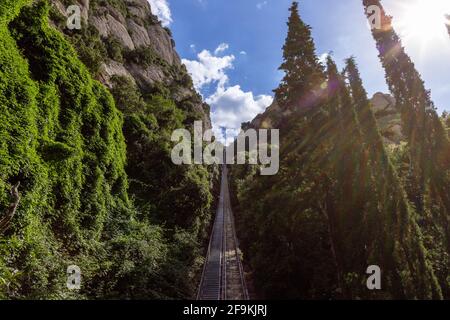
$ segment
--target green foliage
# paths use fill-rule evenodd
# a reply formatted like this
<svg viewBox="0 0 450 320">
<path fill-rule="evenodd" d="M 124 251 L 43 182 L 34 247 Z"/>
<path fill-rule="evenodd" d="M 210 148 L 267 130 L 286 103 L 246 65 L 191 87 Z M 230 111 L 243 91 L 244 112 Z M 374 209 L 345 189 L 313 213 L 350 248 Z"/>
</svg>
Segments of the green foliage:
<svg viewBox="0 0 450 320">
<path fill-rule="evenodd" d="M 74 30 L 72 31 L 64 29 L 68 35 L 71 42 L 77 51 L 79 58 L 94 76 L 98 74 L 101 66 L 108 54 L 115 55 L 116 58 L 121 58 L 117 48 L 112 49 L 110 44 L 107 41 L 106 45 L 109 47 L 105 47 L 105 44 L 102 40 L 98 31 L 93 25 L 86 25 L 83 20 L 81 30 Z"/>
<path fill-rule="evenodd" d="M 157 55 L 152 48 L 148 47 L 141 46 L 133 50 L 126 50 L 124 54 L 124 58 L 128 61 L 140 65 L 147 67 L 155 64 L 166 65 L 166 62 Z"/>
<path fill-rule="evenodd" d="M 48 141 L 42 141 L 40 147 L 39 152 L 42 158 L 46 161 L 58 161 L 65 160 L 75 155 L 75 149 L 71 147 L 66 144 L 60 142 Z"/>
<path fill-rule="evenodd" d="M 450 268 L 441 266 L 449 266 L 450 246 L 450 230 L 449 226 L 450 204 L 449 188 L 450 184 L 450 140 L 445 127 L 437 113 L 429 92 L 426 88 L 420 74 L 416 69 L 411 59 L 406 53 L 399 37 L 392 26 L 392 18 L 386 14 L 379 0 L 363 0 L 365 6 L 376 5 L 382 9 L 383 27 L 379 30 L 371 30 L 379 51 L 379 56 L 386 73 L 386 80 L 390 90 L 395 99 L 401 114 L 403 134 L 406 138 L 408 155 L 402 175 L 408 197 L 418 212 L 417 220 L 425 239 L 426 248 L 428 249 L 431 262 L 438 278 L 445 297 L 450 297 L 450 284 L 447 279 L 450 272 Z"/>
<path fill-rule="evenodd" d="M 104 41 L 107 53 L 109 58 L 114 60 L 118 62 L 123 62 L 123 56 L 124 48 L 120 41 L 115 37 L 109 37 Z"/>
<path fill-rule="evenodd" d="M 58 10 L 54 4 L 53 4 L 50 9 L 49 13 L 49 17 L 51 21 L 53 21 L 58 28 L 62 30 L 65 28 L 66 28 L 67 18 Z"/>
<path fill-rule="evenodd" d="M 19 17 L 9 24 L 9 30 L 5 24 L 1 26 L 3 48 L 0 53 L 1 64 L 9 70 L 8 75 L 2 76 L 1 104 L 5 118 L 0 129 L 5 138 L 2 147 L 2 194 L 8 191 L 13 181 L 20 181 L 22 197 L 19 213 L 3 241 L 9 245 L 4 247 L 11 258 L 4 267 L 20 270 L 18 279 L 20 287 L 8 295 L 15 296 L 42 297 L 61 293 L 64 286 L 64 274 L 68 262 L 102 245 L 103 230 L 108 221 L 116 219 L 111 212 L 123 210 L 129 205 L 126 189 L 125 158 L 125 145 L 121 129 L 123 119 L 114 106 L 112 98 L 100 84 L 92 80 L 87 70 L 76 57 L 76 53 L 58 32 L 47 25 L 48 7 L 43 1 L 32 7 L 24 7 Z M 0 212 L 4 211 L 7 201 L 2 201 Z M 15 241 L 16 246 L 10 246 L 11 241 Z M 80 267 L 90 268 L 80 263 Z"/>
<path fill-rule="evenodd" d="M 118 10 L 124 17 L 127 17 L 128 13 L 128 10 L 126 4 L 124 0 L 94 0 L 93 3 L 94 8 L 96 7 L 100 7 L 111 6 Z"/>
<path fill-rule="evenodd" d="M 442 116 L 442 120 L 444 125 L 447 129 L 447 133 L 450 139 L 450 114 L 449 114 L 446 112 L 444 112 Z"/>
<path fill-rule="evenodd" d="M 424 211 L 415 205 L 412 195 L 420 195 L 420 189 L 415 190 L 407 175 L 418 168 L 409 162 L 412 143 L 387 151 L 353 58 L 348 60 L 344 78 L 330 57 L 327 62 L 327 70 L 321 82 L 309 30 L 301 21 L 295 3 L 291 9 L 288 36 L 285 47 L 285 63 L 281 66 L 287 73 L 277 93 L 278 103 L 295 111 L 300 97 L 312 97 L 309 106 L 278 120 L 281 132 L 280 169 L 278 175 L 269 177 L 259 176 L 257 170 L 251 166 L 233 167 L 232 189 L 238 194 L 233 203 L 236 207 L 239 234 L 246 259 L 254 271 L 255 283 L 258 292 L 266 298 L 311 299 L 437 299 L 447 296 L 446 282 L 449 276 L 448 243 L 446 225 L 442 220 L 450 183 L 444 184 L 447 169 L 443 154 L 448 151 L 440 127 L 434 123 L 433 136 L 440 137 L 429 159 L 436 159 L 445 177 L 429 177 L 435 187 L 423 201 L 431 209 Z M 382 290 L 371 291 L 366 288 L 366 270 L 369 265 L 379 265 L 382 271 Z M 430 196 L 437 194 L 440 201 L 435 203 Z M 419 90 L 415 92 L 420 98 L 428 97 Z M 414 92 L 408 92 L 411 101 L 415 101 Z M 423 157 L 426 147 L 416 154 Z M 394 62 L 392 68 L 405 65 Z M 407 83 L 394 88 L 407 88 Z M 430 124 L 434 117 L 430 110 Z M 319 81 L 308 82 L 311 78 Z"/>
<path fill-rule="evenodd" d="M 156 280 L 164 295 L 177 298 L 192 297 L 195 293 L 196 276 L 201 268 L 199 261 L 201 257 L 200 243 L 206 236 L 206 230 L 209 223 L 212 202 L 210 187 L 210 174 L 205 168 L 197 166 L 173 166 L 170 155 L 173 144 L 171 137 L 173 130 L 184 127 L 185 113 L 176 107 L 174 103 L 163 96 L 157 94 L 149 95 L 143 98 L 137 87 L 131 79 L 120 77 L 114 77 L 112 91 L 118 106 L 124 114 L 124 125 L 123 130 L 127 144 L 127 173 L 130 180 L 130 192 L 140 213 L 139 218 L 143 221 L 150 221 L 165 225 L 167 232 L 168 255 L 167 266 L 163 269 L 165 273 Z"/>
<path fill-rule="evenodd" d="M 298 10 L 298 2 L 294 1 L 290 9 L 291 14 L 288 24 L 288 33 L 285 44 L 283 48 L 283 55 L 284 61 L 279 70 L 284 71 L 285 75 L 279 87 L 274 92 L 278 103 L 283 109 L 288 107 L 294 110 L 300 110 L 310 108 L 315 102 L 310 98 L 314 95 L 314 91 L 323 81 L 323 72 L 315 53 L 315 46 L 311 36 L 311 28 L 303 22 L 300 18 Z"/>
<path fill-rule="evenodd" d="M 0 235 L 0 298 L 74 299 L 79 298 L 193 298 L 195 290 L 194 280 L 200 269 L 201 242 L 205 235 L 200 232 L 208 224 L 211 200 L 209 171 L 202 167 L 177 168 L 170 161 L 170 133 L 176 128 L 182 128 L 186 115 L 166 96 L 154 95 L 143 98 L 134 83 L 117 77 L 113 93 L 116 99 L 99 83 L 92 78 L 106 55 L 106 50 L 97 32 L 90 28 L 68 34 L 70 41 L 77 46 L 76 52 L 62 34 L 48 25 L 49 6 L 46 1 L 38 1 L 32 6 L 24 6 L 26 1 L 3 1 L 0 7 L 0 191 L 0 216 L 10 204 L 9 191 L 17 181 L 21 181 L 20 192 L 22 197 L 17 213 L 6 232 Z M 73 263 L 82 269 L 82 290 L 75 293 L 66 288 L 66 268 Z M 113 41 L 107 44 L 109 54 L 115 59 L 120 58 Z"/>
<path fill-rule="evenodd" d="M 114 87 L 112 91 L 119 107 L 124 113 L 125 118 L 124 131 L 128 147 L 128 161 L 127 172 L 130 178 L 130 191 L 144 214 L 169 228 L 181 227 L 192 231 L 197 235 L 209 221 L 211 201 L 209 175 L 205 168 L 196 166 L 172 166 L 171 161 L 171 151 L 173 144 L 171 137 L 173 130 L 184 127 L 185 113 L 178 109 L 173 102 L 159 95 L 148 96 L 144 99 L 140 94 L 135 84 L 126 78 L 115 77 L 114 82 Z M 156 206 L 147 207 L 149 202 L 159 204 Z"/>
</svg>

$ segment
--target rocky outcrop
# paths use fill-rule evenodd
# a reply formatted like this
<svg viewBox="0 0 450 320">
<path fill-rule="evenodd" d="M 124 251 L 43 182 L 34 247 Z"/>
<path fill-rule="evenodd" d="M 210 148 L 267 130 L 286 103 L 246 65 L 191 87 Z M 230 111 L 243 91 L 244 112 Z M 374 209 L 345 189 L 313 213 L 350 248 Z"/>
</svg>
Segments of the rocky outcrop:
<svg viewBox="0 0 450 320">
<path fill-rule="evenodd" d="M 122 45 L 126 48 L 132 50 L 136 48 L 132 39 L 125 25 L 126 22 L 121 14 L 117 12 L 114 18 L 110 13 L 106 12 L 101 12 L 106 15 L 96 16 L 92 16 L 89 21 L 94 25 L 99 32 L 102 37 L 105 38 L 112 36 L 119 40 Z M 113 13 L 114 9 L 110 12 Z M 107 10 L 105 7 L 105 11 Z"/>
<path fill-rule="evenodd" d="M 371 100 L 373 111 L 378 123 L 380 131 L 386 144 L 400 144 L 403 139 L 400 113 L 396 106 L 396 101 L 391 95 L 378 92 L 374 94 Z M 265 111 L 264 113 L 258 115 L 249 123 L 243 124 L 243 129 L 250 128 L 264 128 L 262 129 L 276 128 L 283 118 L 289 117 L 291 113 L 290 109 L 284 110 L 280 108 L 275 100 Z"/>
<path fill-rule="evenodd" d="M 160 27 L 160 25 L 152 25 L 147 28 L 150 39 L 152 39 L 151 44 L 152 48 L 166 61 L 171 65 L 181 65 L 181 61 L 179 56 L 175 50 L 175 43 L 171 36 L 169 35 L 167 30 Z"/>
<path fill-rule="evenodd" d="M 250 122 L 243 125 L 242 129 L 251 128 L 256 128 L 267 129 L 278 128 L 279 125 L 283 118 L 289 117 L 293 112 L 289 109 L 281 109 L 276 100 L 274 100 L 272 104 L 268 107 L 266 109 L 263 113 L 259 114 Z"/>
<path fill-rule="evenodd" d="M 162 86 L 169 89 L 174 101 L 184 109 L 188 106 L 195 112 L 201 115 L 206 127 L 211 127 L 209 111 L 209 106 L 205 105 L 200 97 L 193 87 L 190 81 L 186 81 L 187 74 L 179 56 L 175 49 L 175 44 L 169 29 L 163 27 L 156 16 L 152 14 L 151 7 L 147 0 L 120 0 L 109 3 L 89 0 L 78 0 L 72 2 L 77 2 L 80 6 L 85 24 L 94 27 L 105 42 L 112 39 L 118 42 L 122 48 L 123 53 L 132 53 L 138 50 L 146 50 L 155 56 L 152 62 L 139 62 L 127 60 L 119 61 L 109 58 L 102 64 L 98 78 L 103 83 L 110 88 L 114 85 L 111 80 L 114 76 L 128 77 L 134 81 L 144 93 L 153 91 L 154 88 Z M 50 0 L 62 15 L 67 16 L 65 11 L 64 0 Z"/>
<path fill-rule="evenodd" d="M 121 63 L 115 61 L 111 61 L 107 64 L 103 64 L 100 71 L 99 80 L 103 83 L 110 87 L 112 86 L 111 79 L 113 76 L 117 76 L 126 77 L 134 80 L 133 76 L 131 74 L 127 68 Z"/>
<path fill-rule="evenodd" d="M 268 107 L 267 108 L 264 113 L 260 114 L 257 115 L 251 122 L 251 123 L 246 125 L 246 126 L 258 128 L 267 129 L 274 128 L 275 126 L 273 119 L 276 114 L 280 114 L 282 111 L 275 99 L 272 104 Z"/>
<path fill-rule="evenodd" d="M 128 29 L 130 34 L 131 40 L 134 46 L 134 47 L 151 46 L 152 43 L 150 39 L 148 31 L 143 26 L 138 24 L 133 20 L 129 19 L 127 22 Z"/>
<path fill-rule="evenodd" d="M 390 95 L 379 92 L 375 93 L 371 100 L 373 111 L 378 123 L 379 129 L 381 133 L 386 144 L 400 144 L 403 139 L 400 113 L 396 106 L 396 100 Z"/>
</svg>

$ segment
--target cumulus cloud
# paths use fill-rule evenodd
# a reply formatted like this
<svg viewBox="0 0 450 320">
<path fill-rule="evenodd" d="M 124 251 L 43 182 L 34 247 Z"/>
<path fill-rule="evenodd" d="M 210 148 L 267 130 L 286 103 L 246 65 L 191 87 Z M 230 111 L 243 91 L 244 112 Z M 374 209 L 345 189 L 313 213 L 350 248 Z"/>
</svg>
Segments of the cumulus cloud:
<svg viewBox="0 0 450 320">
<path fill-rule="evenodd" d="M 323 64 L 325 65 L 327 61 L 327 59 L 329 55 L 329 53 L 324 53 L 320 55 L 319 58 L 319 63 Z"/>
<path fill-rule="evenodd" d="M 245 51 L 241 51 L 240 54 L 243 55 L 247 55 L 247 52 Z"/>
<path fill-rule="evenodd" d="M 157 16 L 160 20 L 163 26 L 167 26 L 171 24 L 173 22 L 169 5 L 167 0 L 147 0 L 150 4 L 152 11 L 153 14 Z"/>
<path fill-rule="evenodd" d="M 233 55 L 229 55 L 221 57 L 217 57 L 207 50 L 202 50 L 197 56 L 197 60 L 191 60 L 183 59 L 182 62 L 186 65 L 187 69 L 191 75 L 196 89 L 201 92 L 201 89 L 206 85 L 217 82 L 220 87 L 222 87 L 228 82 L 228 77 L 225 72 L 225 70 L 232 68 L 235 57 Z"/>
<path fill-rule="evenodd" d="M 194 85 L 201 94 L 203 87 L 209 84 L 216 84 L 215 92 L 206 97 L 205 101 L 211 106 L 211 117 L 213 124 L 213 130 L 215 135 L 221 142 L 228 143 L 232 142 L 239 132 L 242 123 L 252 120 L 256 115 L 264 111 L 273 101 L 273 97 L 266 95 L 259 95 L 255 96 L 252 92 L 246 92 L 238 85 L 229 86 L 229 78 L 226 72 L 233 68 L 234 56 L 230 55 L 219 57 L 218 54 L 228 49 L 228 45 L 221 44 L 212 54 L 209 50 L 204 50 L 197 55 L 197 60 L 189 60 L 183 59 L 183 62 L 186 66 L 193 79 Z"/>
<path fill-rule="evenodd" d="M 244 92 L 238 84 L 227 88 L 218 88 L 216 92 L 205 100 L 211 107 L 211 116 L 213 124 L 214 133 L 221 141 L 225 141 L 224 132 L 221 128 L 225 128 L 229 129 L 228 132 L 227 143 L 231 142 L 234 137 L 238 134 L 242 123 L 252 120 L 257 115 L 265 110 L 273 101 L 273 97 L 266 95 L 260 95 L 256 96 L 251 92 Z"/>
<path fill-rule="evenodd" d="M 229 45 L 226 43 L 221 43 L 216 49 L 214 52 L 215 55 L 217 55 L 227 50 L 228 48 L 229 50 Z"/>
</svg>

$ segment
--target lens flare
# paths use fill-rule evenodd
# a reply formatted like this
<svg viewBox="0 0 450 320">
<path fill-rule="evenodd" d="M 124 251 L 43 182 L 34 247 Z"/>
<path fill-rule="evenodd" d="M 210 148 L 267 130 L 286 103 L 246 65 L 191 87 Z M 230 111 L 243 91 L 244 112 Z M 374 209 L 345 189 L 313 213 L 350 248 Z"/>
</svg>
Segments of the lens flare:
<svg viewBox="0 0 450 320">
<path fill-rule="evenodd" d="M 394 23 L 405 41 L 423 46 L 433 46 L 435 47 L 444 42 L 449 42 L 446 25 L 447 21 L 446 14 L 450 13 L 450 0 L 413 0 L 401 5 L 400 15 L 394 19 Z"/>
</svg>

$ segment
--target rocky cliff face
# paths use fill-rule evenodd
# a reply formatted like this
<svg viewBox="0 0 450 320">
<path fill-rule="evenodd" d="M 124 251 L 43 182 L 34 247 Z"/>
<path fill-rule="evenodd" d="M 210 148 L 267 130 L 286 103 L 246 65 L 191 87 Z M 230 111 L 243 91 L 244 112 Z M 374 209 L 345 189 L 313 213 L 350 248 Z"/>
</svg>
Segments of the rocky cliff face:
<svg viewBox="0 0 450 320">
<path fill-rule="evenodd" d="M 379 93 L 375 93 L 371 100 L 374 114 L 377 120 L 379 127 L 381 133 L 383 137 L 386 144 L 399 144 L 404 138 L 402 134 L 402 130 L 400 113 L 396 106 L 396 101 L 391 95 L 378 92 Z"/>
<path fill-rule="evenodd" d="M 171 97 L 181 109 L 191 112 L 204 122 L 205 127 L 211 128 L 209 106 L 203 103 L 202 99 L 192 86 L 192 81 L 175 49 L 175 43 L 169 29 L 162 26 L 157 17 L 152 14 L 151 7 L 147 0 L 117 0 L 113 1 L 93 0 L 50 0 L 60 15 L 67 19 L 66 7 L 73 4 L 80 5 L 84 28 L 94 28 L 101 40 L 107 46 L 108 58 L 103 60 L 96 78 L 111 89 L 114 85 L 113 77 L 126 77 L 136 83 L 144 94 L 153 92 L 161 87 L 169 88 Z M 60 26 L 63 32 L 67 32 L 63 22 Z M 116 54 L 111 54 L 111 50 Z"/>
</svg>

